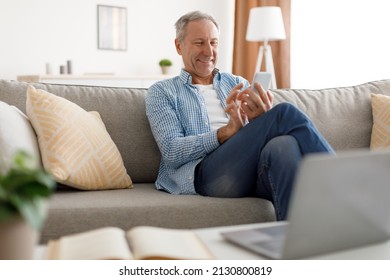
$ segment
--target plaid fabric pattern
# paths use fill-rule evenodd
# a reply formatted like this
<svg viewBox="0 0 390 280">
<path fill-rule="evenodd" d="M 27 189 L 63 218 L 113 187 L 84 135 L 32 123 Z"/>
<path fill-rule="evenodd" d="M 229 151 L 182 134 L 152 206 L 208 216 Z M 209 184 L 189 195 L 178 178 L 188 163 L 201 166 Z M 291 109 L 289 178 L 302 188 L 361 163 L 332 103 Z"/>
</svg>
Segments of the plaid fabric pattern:
<svg viewBox="0 0 390 280">
<path fill-rule="evenodd" d="M 159 147 L 162 156 L 156 185 L 157 189 L 161 189 L 173 194 L 195 194 L 194 181 L 194 171 L 196 166 L 205 156 L 213 151 L 220 145 L 217 139 L 217 131 L 211 128 L 204 99 L 197 89 L 192 83 L 192 78 L 190 74 L 183 69 L 179 76 L 156 83 L 149 88 L 146 98 L 146 113 L 155 139 Z M 248 81 L 240 77 L 227 73 L 223 73 L 216 70 L 214 77 L 213 84 L 218 96 L 221 101 L 221 106 L 226 107 L 226 98 L 234 86 L 242 82 L 246 88 L 249 84 Z"/>
</svg>

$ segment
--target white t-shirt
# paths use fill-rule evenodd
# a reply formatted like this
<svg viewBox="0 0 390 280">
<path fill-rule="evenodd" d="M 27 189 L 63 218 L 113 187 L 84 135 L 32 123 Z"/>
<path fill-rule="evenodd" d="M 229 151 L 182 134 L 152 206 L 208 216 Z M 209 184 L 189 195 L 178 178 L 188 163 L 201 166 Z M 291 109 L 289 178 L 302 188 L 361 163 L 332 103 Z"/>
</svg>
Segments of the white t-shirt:
<svg viewBox="0 0 390 280">
<path fill-rule="evenodd" d="M 215 89 L 214 89 L 212 84 L 210 85 L 195 85 L 203 96 L 205 101 L 211 126 L 212 129 L 215 130 L 227 124 L 228 122 L 228 117 L 222 106 L 221 102 L 219 98 Z"/>
</svg>

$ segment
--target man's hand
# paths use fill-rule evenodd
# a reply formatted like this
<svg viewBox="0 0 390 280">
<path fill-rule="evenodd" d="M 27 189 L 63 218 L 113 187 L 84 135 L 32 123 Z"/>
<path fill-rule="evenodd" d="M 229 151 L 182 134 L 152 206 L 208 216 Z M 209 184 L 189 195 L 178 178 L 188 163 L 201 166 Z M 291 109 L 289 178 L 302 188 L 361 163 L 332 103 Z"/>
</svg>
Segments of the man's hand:
<svg viewBox="0 0 390 280">
<path fill-rule="evenodd" d="M 259 83 L 255 83 L 255 92 L 250 87 L 240 93 L 238 97 L 237 97 L 240 102 L 241 100 L 241 109 L 244 111 L 248 118 L 249 122 L 255 118 L 261 115 L 271 109 L 273 105 L 273 95 L 268 90 L 266 93 Z"/>
<path fill-rule="evenodd" d="M 250 87 L 242 91 L 243 84 L 241 83 L 233 88 L 226 100 L 227 107 L 225 111 L 229 114 L 230 118 L 228 124 L 219 129 L 217 134 L 219 143 L 223 143 L 232 136 L 240 129 L 242 128 L 247 118 L 249 122 L 271 109 L 273 105 L 273 95 L 268 90 L 266 93 L 259 83 L 255 83 L 255 92 Z"/>
<path fill-rule="evenodd" d="M 226 101 L 227 106 L 225 110 L 228 115 L 230 116 L 228 124 L 218 129 L 217 135 L 219 143 L 221 144 L 227 140 L 232 136 L 240 129 L 243 127 L 243 123 L 240 121 L 246 119 L 246 115 L 244 111 L 240 109 L 238 98 L 238 94 L 239 95 L 244 84 L 240 83 L 232 89 L 227 98 Z"/>
</svg>

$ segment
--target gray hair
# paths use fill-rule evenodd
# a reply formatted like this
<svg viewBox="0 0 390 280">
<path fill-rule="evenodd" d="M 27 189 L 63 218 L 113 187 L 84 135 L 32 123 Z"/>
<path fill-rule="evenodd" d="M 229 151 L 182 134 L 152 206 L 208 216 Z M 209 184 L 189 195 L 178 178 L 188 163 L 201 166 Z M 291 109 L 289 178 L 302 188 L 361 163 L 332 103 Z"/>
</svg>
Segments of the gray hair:
<svg viewBox="0 0 390 280">
<path fill-rule="evenodd" d="M 183 41 L 186 34 L 185 29 L 188 23 L 193 21 L 204 20 L 209 20 L 215 25 L 219 32 L 219 26 L 215 19 L 212 16 L 202 12 L 198 11 L 194 11 L 186 14 L 179 18 L 175 24 L 176 32 L 176 37 L 179 41 Z"/>
</svg>

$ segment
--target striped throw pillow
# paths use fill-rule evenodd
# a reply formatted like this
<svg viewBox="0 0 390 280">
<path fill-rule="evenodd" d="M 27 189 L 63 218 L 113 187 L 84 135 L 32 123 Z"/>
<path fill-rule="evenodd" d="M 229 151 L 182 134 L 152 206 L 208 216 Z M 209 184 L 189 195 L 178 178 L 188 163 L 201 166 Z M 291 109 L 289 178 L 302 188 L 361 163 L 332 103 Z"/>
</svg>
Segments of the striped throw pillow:
<svg viewBox="0 0 390 280">
<path fill-rule="evenodd" d="M 371 137 L 371 141 L 370 148 L 373 149 L 377 149 L 390 148 L 390 96 L 383 95 L 379 94 L 372 94 L 371 97 L 373 117 L 373 125 Z"/>
<path fill-rule="evenodd" d="M 115 189 L 132 187 L 132 182 L 124 166 L 123 160 L 115 144 L 108 133 L 102 120 L 97 112 L 87 112 L 76 104 L 66 99 L 42 90 L 29 86 L 27 92 L 26 112 L 38 137 L 38 142 L 44 168 L 54 176 L 58 182 L 78 189 L 87 190 Z"/>
</svg>

